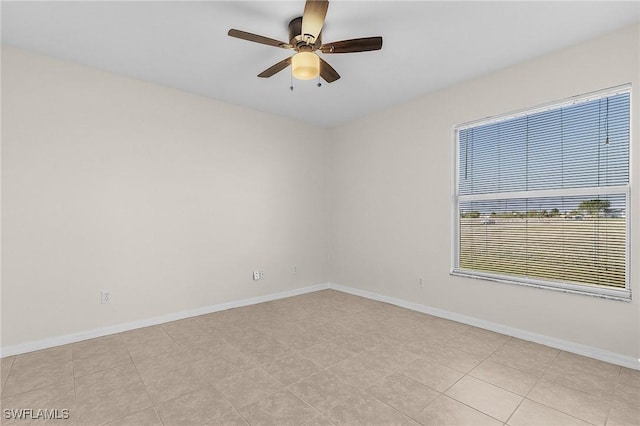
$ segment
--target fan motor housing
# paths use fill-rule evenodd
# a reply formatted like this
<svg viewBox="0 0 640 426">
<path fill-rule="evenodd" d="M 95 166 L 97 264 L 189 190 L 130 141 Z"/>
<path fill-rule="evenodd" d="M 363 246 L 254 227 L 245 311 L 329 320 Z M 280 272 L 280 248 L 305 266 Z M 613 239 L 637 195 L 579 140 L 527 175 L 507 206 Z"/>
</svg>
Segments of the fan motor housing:
<svg viewBox="0 0 640 426">
<path fill-rule="evenodd" d="M 321 40 L 322 34 L 321 32 L 312 44 L 306 42 L 302 34 L 302 17 L 297 17 L 290 21 L 288 25 L 289 35 L 289 43 L 293 46 L 298 50 L 304 51 L 305 50 L 315 50 L 319 48 L 322 44 Z M 311 49 L 305 48 L 305 46 L 311 47 Z"/>
</svg>

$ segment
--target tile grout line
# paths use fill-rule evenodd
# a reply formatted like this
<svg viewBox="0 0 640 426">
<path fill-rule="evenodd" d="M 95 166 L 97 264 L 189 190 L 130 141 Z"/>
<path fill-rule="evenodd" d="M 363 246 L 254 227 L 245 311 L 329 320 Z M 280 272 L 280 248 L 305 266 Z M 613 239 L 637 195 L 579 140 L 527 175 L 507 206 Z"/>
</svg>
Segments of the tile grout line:
<svg viewBox="0 0 640 426">
<path fill-rule="evenodd" d="M 366 388 L 362 388 L 361 386 L 355 385 L 341 377 L 329 369 L 347 360 L 354 358 L 367 350 L 372 349 L 379 345 L 383 344 L 385 343 L 379 342 L 377 344 L 371 347 L 357 353 L 355 353 L 351 356 L 326 367 L 322 371 L 326 371 L 337 376 L 343 381 L 349 385 L 354 387 L 361 391 L 366 395 L 385 405 L 392 409 L 396 412 L 403 416 L 415 421 L 419 423 L 419 421 L 413 416 L 403 412 L 383 401 L 377 398 L 373 395 L 369 393 L 366 389 L 372 386 L 377 383 L 381 382 L 393 374 L 400 374 L 405 375 L 401 373 L 397 373 L 403 368 L 407 366 L 399 367 L 392 372 L 388 374 L 383 376 Z M 452 387 L 461 380 L 469 374 L 468 372 L 463 374 L 463 376 L 446 389 L 443 393 L 433 388 L 418 381 L 421 385 L 433 390 L 439 394 L 434 400 L 441 396 L 445 396 L 451 398 L 450 396 L 446 395 L 446 391 Z M 454 398 L 453 399 L 462 404 L 472 409 L 477 412 L 495 419 L 495 418 L 462 402 Z M 496 348 L 493 352 L 476 365 L 476 366 L 487 360 L 493 353 L 500 348 Z M 460 335 L 465 334 L 463 333 L 455 336 L 451 336 L 446 342 L 448 342 L 452 340 Z M 290 385 L 306 380 L 308 377 L 305 377 Z M 421 409 L 423 409 L 430 405 L 433 401 L 433 400 L 428 403 Z M 465 351 L 462 351 L 472 356 L 476 355 Z M 417 355 L 419 359 L 425 357 L 423 356 Z M 511 338 L 503 343 L 503 345 L 507 343 Z M 408 365 L 418 360 L 415 360 L 407 364 Z M 309 377 L 319 373 L 320 372 L 316 372 Z M 444 365 L 434 360 L 437 364 Z M 463 372 L 453 369 L 461 373 Z M 409 378 L 410 379 L 415 381 L 415 379 Z M 324 413 L 321 413 L 325 418 Z M 331 408 L 327 410 L 328 412 Z M 404 351 L 410 353 L 410 352 Z"/>
<path fill-rule="evenodd" d="M 407 414 L 392 406 L 386 402 L 379 399 L 366 390 L 377 383 L 379 383 L 386 379 L 393 374 L 400 374 L 405 375 L 401 373 L 397 373 L 403 368 L 407 366 L 399 367 L 392 372 L 388 374 L 381 377 L 369 386 L 367 388 L 363 388 L 360 386 L 347 381 L 335 373 L 329 370 L 329 366 L 325 369 L 337 376 L 343 381 L 348 384 L 355 387 L 366 395 L 372 398 L 390 408 L 401 415 L 409 419 L 420 423 L 414 416 Z M 449 397 L 444 393 L 447 391 L 441 392 L 428 386 L 418 381 L 417 382 L 426 387 L 433 390 L 439 394 L 434 400 L 443 395 Z M 355 354 L 351 357 L 347 358 L 332 365 L 330 367 L 332 367 L 344 361 L 355 357 L 367 350 L 365 350 Z M 467 375 L 465 374 L 450 386 L 447 390 L 450 388 Z M 428 403 L 421 409 L 423 409 L 430 405 L 433 400 Z M 372 349 L 379 345 L 384 343 L 379 343 L 368 349 L 371 349 Z M 407 364 L 408 366 L 418 360 L 415 360 Z M 418 359 L 424 358 L 418 355 Z M 470 407 L 476 411 L 481 412 L 474 408 Z M 433 361 L 441 365 L 444 365 L 440 363 L 435 361 Z M 452 336 L 449 340 L 453 339 Z M 408 378 L 412 380 L 416 379 Z M 328 412 L 331 408 L 327 410 Z M 411 353 L 406 351 L 404 352 Z M 461 401 L 457 401 L 461 403 Z"/>
<path fill-rule="evenodd" d="M 148 399 L 151 403 L 151 407 L 154 411 L 157 417 L 164 426 L 163 420 L 157 411 L 154 403 L 148 391 L 145 383 L 140 374 L 137 366 L 133 359 L 129 350 L 124 341 L 122 342 L 126 349 L 130 360 L 135 370 L 139 380 L 143 387 L 146 395 Z M 113 420 L 114 421 L 123 419 L 130 415 L 137 414 L 135 413 L 141 412 L 149 408 L 149 406 L 137 412 L 128 414 L 129 415 L 124 416 L 120 419 Z"/>
<path fill-rule="evenodd" d="M 443 391 L 441 395 L 452 399 L 472 409 L 477 412 L 496 420 L 504 424 L 506 423 L 476 408 L 471 406 L 466 403 L 446 394 L 446 392 L 458 383 L 468 376 L 473 377 L 474 376 L 469 376 L 469 372 L 473 370 L 473 368 L 466 373 L 452 384 L 444 391 Z M 485 361 L 490 357 L 486 357 L 483 362 Z M 481 364 L 480 362 L 476 367 Z M 455 370 L 458 371 L 460 370 Z"/>
<path fill-rule="evenodd" d="M 73 385 L 74 399 L 75 409 L 78 414 L 75 416 L 78 417 L 79 415 L 79 406 L 78 402 L 76 386 L 75 369 L 75 363 L 73 359 L 73 344 L 71 347 L 71 354 L 72 362 L 71 360 L 72 366 L 72 379 Z"/>
<path fill-rule="evenodd" d="M 579 418 L 575 416 L 557 408 L 551 407 L 546 404 L 528 398 L 529 395 L 538 384 L 543 380 L 546 373 L 551 366 L 558 358 L 563 351 L 559 349 L 554 359 L 544 370 L 536 382 L 529 390 L 523 399 L 520 405 L 526 400 L 539 404 L 568 416 L 589 424 L 594 424 L 586 420 Z M 509 421 L 513 415 L 518 410 L 515 410 L 509 418 Z"/>
<path fill-rule="evenodd" d="M 613 409 L 613 404 L 617 390 L 618 387 L 618 383 L 622 374 L 622 369 L 623 368 L 619 367 L 618 372 L 618 376 L 617 376 L 614 388 L 610 398 L 610 404 L 605 417 L 605 420 L 604 424 L 606 425 Z"/>
<path fill-rule="evenodd" d="M 15 356 L 13 356 L 12 358 L 11 356 L 11 361 L 10 363 L 9 370 L 7 373 L 6 379 L 3 384 L 2 382 L 2 386 L 0 389 L 0 394 L 4 395 L 2 397 L 3 400 L 5 398 L 4 393 L 4 388 L 5 388 L 12 370 L 14 365 L 15 360 Z"/>
<path fill-rule="evenodd" d="M 218 388 L 216 384 L 211 382 L 207 380 L 208 385 L 220 393 L 220 394 L 231 408 L 230 412 L 234 412 L 248 425 L 250 425 L 248 421 L 231 402 L 225 394 Z M 168 334 L 170 338 L 172 338 L 174 342 L 178 346 L 179 350 L 186 351 L 185 346 L 181 345 L 163 328 L 166 334 Z M 170 402 L 180 397 L 198 391 L 204 388 L 199 388 L 201 389 L 194 390 L 178 396 L 170 400 L 162 403 Z M 222 339 L 226 343 L 230 345 L 235 348 L 239 351 L 242 352 L 241 350 L 230 342 L 223 336 Z M 260 368 L 264 370 L 260 364 L 256 364 L 255 366 L 250 369 L 256 368 Z M 214 331 L 214 327 L 209 325 L 210 330 L 207 331 Z M 236 373 L 241 375 L 243 372 L 249 370 L 245 370 L 241 372 Z M 274 377 L 274 379 L 283 385 L 283 384 Z M 272 377 L 269 373 L 265 371 L 265 373 Z M 231 377 L 237 374 L 233 374 L 227 377 Z"/>
<path fill-rule="evenodd" d="M 228 412 L 234 412 L 246 423 L 244 424 L 250 425 L 249 421 L 247 420 L 231 402 L 223 392 L 219 389 L 218 389 L 216 385 L 210 384 L 210 386 L 214 388 L 216 391 L 220 393 L 220 394 L 229 405 L 232 409 Z"/>
<path fill-rule="evenodd" d="M 266 365 L 273 362 L 278 359 L 292 355 L 290 354 L 284 354 L 284 355 L 277 357 L 272 361 L 269 361 L 261 364 L 256 361 L 256 365 L 247 370 L 239 371 L 226 377 L 227 378 L 242 374 L 246 371 L 259 368 L 276 381 L 283 386 L 283 390 L 276 392 L 272 392 L 266 396 L 270 396 L 283 391 L 289 392 L 303 403 L 311 408 L 315 412 L 322 417 L 326 419 L 324 415 L 300 396 L 288 388 L 292 385 L 306 379 L 311 376 L 303 378 L 287 386 L 263 368 Z M 221 390 L 218 389 L 216 385 L 212 385 L 225 399 L 236 413 L 249 425 L 248 421 L 228 399 Z M 233 343 L 225 339 L 226 342 L 237 350 L 244 354 L 243 350 Z M 293 354 L 299 354 L 301 351 L 294 351 Z M 323 370 L 319 370 L 311 375 L 314 375 Z M 247 406 L 252 404 L 258 401 L 255 401 L 245 406 Z M 306 359 L 307 358 L 300 354 L 300 356 Z M 308 360 L 312 362 L 314 360 Z"/>
<path fill-rule="evenodd" d="M 475 366 L 460 379 L 457 383 L 466 377 L 469 377 L 483 382 L 515 395 L 516 395 L 522 399 L 515 408 L 511 412 L 507 418 L 503 421 L 497 418 L 472 407 L 462 401 L 459 400 L 443 393 L 447 396 L 475 410 L 496 420 L 506 425 L 510 419 L 520 406 L 525 399 L 522 395 L 517 394 L 503 387 L 486 381 L 480 378 L 475 377 L 470 374 L 473 370 L 486 361 L 490 359 L 492 355 L 511 341 L 514 340 L 512 336 L 501 345 L 493 351 L 481 362 Z M 447 390 L 451 389 L 455 384 L 454 382 Z M 514 369 L 514 370 L 521 371 L 516 369 Z"/>
</svg>

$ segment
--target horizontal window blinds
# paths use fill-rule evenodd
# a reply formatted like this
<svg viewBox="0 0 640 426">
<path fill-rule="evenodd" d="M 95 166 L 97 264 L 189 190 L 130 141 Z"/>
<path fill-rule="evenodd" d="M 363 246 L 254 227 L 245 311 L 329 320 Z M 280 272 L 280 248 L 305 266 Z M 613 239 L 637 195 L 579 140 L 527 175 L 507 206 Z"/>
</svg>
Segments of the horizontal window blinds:
<svg viewBox="0 0 640 426">
<path fill-rule="evenodd" d="M 596 98 L 466 127 L 457 131 L 457 240 L 455 269 L 487 276 L 552 286 L 565 285 L 593 288 L 627 289 L 627 266 L 630 123 L 630 91 L 621 91 Z"/>
<path fill-rule="evenodd" d="M 627 184 L 629 180 L 629 92 L 618 95 L 506 120 L 461 130 L 459 134 L 460 150 L 459 195 L 544 189 L 594 187 Z"/>
</svg>

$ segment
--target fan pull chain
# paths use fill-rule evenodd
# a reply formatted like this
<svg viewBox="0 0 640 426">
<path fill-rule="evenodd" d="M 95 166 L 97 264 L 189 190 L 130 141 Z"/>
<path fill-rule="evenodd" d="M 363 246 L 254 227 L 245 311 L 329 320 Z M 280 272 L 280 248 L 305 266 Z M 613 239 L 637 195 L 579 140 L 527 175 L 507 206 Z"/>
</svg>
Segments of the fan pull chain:
<svg viewBox="0 0 640 426">
<path fill-rule="evenodd" d="M 320 75 L 318 75 L 318 80 L 317 87 L 321 87 L 322 85 L 320 79 Z"/>
<path fill-rule="evenodd" d="M 290 90 L 292 91 L 294 90 L 293 79 L 293 70 L 290 75 Z"/>
</svg>

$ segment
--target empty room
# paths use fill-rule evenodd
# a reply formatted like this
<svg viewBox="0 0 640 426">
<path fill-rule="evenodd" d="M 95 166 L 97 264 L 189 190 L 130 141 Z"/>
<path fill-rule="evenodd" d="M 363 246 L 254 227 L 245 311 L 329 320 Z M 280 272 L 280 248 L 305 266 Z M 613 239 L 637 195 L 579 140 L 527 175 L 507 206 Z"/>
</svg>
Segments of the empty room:
<svg viewBox="0 0 640 426">
<path fill-rule="evenodd" d="M 511 425 L 640 425 L 640 49 L 640 1 L 381 1 L 1 1 L 1 146 L 0 425 Z"/>
</svg>

